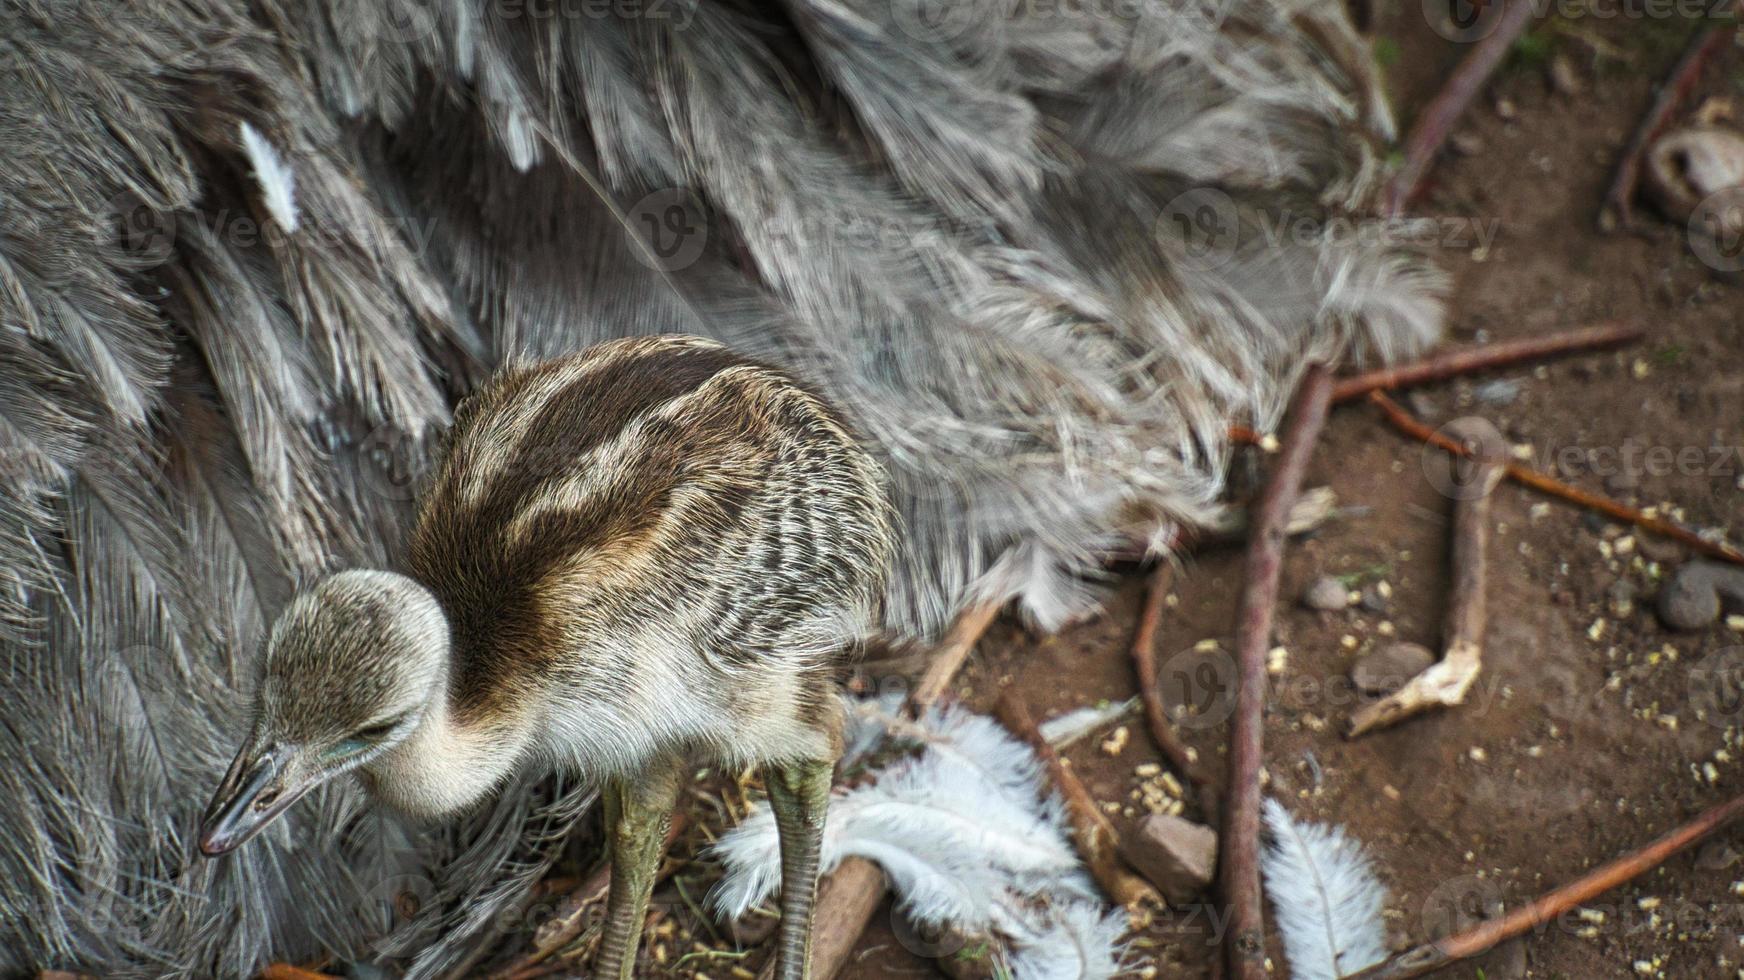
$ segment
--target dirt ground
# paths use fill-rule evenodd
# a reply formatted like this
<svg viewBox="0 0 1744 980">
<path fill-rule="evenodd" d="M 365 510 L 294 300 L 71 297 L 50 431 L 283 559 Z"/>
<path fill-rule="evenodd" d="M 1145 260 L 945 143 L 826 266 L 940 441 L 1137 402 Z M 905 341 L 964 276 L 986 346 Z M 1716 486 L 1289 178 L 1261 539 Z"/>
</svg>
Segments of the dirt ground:
<svg viewBox="0 0 1744 980">
<path fill-rule="evenodd" d="M 1468 705 L 1351 742 L 1339 734 L 1353 703 L 1344 680 L 1355 657 L 1395 638 L 1438 648 L 1445 595 L 1449 501 L 1426 478 L 1425 454 L 1360 403 L 1336 409 L 1307 481 L 1332 487 L 1349 513 L 1287 551 L 1275 642 L 1289 650 L 1283 672 L 1273 678 L 1265 732 L 1270 789 L 1304 819 L 1339 823 L 1368 847 L 1389 890 L 1387 921 L 1396 947 L 1433 938 L 1497 905 L 1511 909 L 1738 792 L 1742 706 L 1714 689 L 1716 669 L 1744 659 L 1744 634 L 1719 625 L 1701 633 L 1668 633 L 1651 611 L 1658 578 L 1688 558 L 1686 549 L 1604 522 L 1518 486 L 1504 485 L 1495 498 L 1487 664 Z M 1744 531 L 1744 280 L 1715 273 L 1689 249 L 1682 230 L 1643 206 L 1640 233 L 1601 234 L 1595 217 L 1620 150 L 1694 25 L 1690 20 L 1568 17 L 1535 31 L 1458 129 L 1460 149 L 1441 158 L 1418 211 L 1463 229 L 1439 254 L 1455 281 L 1450 343 L 1513 338 L 1618 319 L 1647 326 L 1650 338 L 1637 347 L 1418 389 L 1410 406 L 1434 425 L 1478 414 L 1574 484 L 1681 515 L 1690 525 Z M 1691 852 L 1573 916 L 1446 977 L 1734 977 L 1744 960 L 1744 829 Z M 1140 576 L 1118 579 L 1104 616 L 1043 639 L 1002 620 L 984 639 L 957 687 L 963 701 L 983 711 L 1012 684 L 1040 718 L 1135 693 L 1127 651 L 1144 591 Z M 1170 701 L 1196 699 L 1195 644 L 1228 640 L 1241 574 L 1238 550 L 1197 553 L 1176 578 L 1158 642 Z M 1377 50 L 1405 125 L 1467 49 L 1436 36 L 1416 3 L 1395 3 L 1376 15 Z M 1066 753 L 1097 799 L 1120 802 L 1119 827 L 1137 824 L 1135 767 L 1161 761 L 1136 717 L 1124 750 L 1112 755 L 1102 746 L 1115 725 L 1075 744 Z M 1181 910 L 1134 937 L 1136 960 L 1165 977 L 1204 977 L 1216 948 L 1206 908 Z M 933 963 L 911 952 L 887 905 L 873 920 L 843 978 L 938 975 Z M 1317 575 L 1391 593 L 1373 611 L 1311 612 L 1293 601 Z M 1705 76 L 1696 96 L 1744 97 L 1744 56 L 1735 51 Z M 1226 728 L 1183 728 L 1209 770 L 1221 774 Z M 757 951 L 741 959 L 694 961 L 670 974 L 722 977 L 761 966 Z M 1549 82 L 1557 58 L 1574 69 L 1579 91 L 1561 91 Z M 1260 462 L 1238 462 L 1237 482 L 1250 484 Z M 1470 237 L 1491 228 L 1496 240 L 1481 248 Z M 1633 611 L 1612 607 L 1633 592 Z"/>
</svg>

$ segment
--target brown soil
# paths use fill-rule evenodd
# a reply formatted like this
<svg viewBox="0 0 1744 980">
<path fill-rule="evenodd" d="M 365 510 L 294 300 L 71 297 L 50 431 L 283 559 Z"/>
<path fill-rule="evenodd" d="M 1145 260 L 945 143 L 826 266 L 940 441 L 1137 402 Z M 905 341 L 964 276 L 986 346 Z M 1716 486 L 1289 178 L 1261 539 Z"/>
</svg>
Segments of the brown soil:
<svg viewBox="0 0 1744 980">
<path fill-rule="evenodd" d="M 1517 486 L 1504 485 L 1495 501 L 1487 664 L 1468 705 L 1353 742 L 1338 734 L 1352 706 L 1344 680 L 1355 656 L 1392 636 L 1437 648 L 1445 599 L 1448 502 L 1425 477 L 1425 454 L 1360 403 L 1336 409 L 1307 481 L 1335 488 L 1342 506 L 1366 508 L 1288 549 L 1275 639 L 1289 658 L 1273 685 L 1265 730 L 1270 790 L 1306 820 L 1337 822 L 1367 845 L 1389 890 L 1388 922 L 1396 946 L 1430 939 L 1497 901 L 1510 908 L 1606 859 L 1634 848 L 1740 789 L 1739 704 L 1713 698 L 1710 668 L 1744 654 L 1744 635 L 1720 625 L 1699 634 L 1669 634 L 1651 612 L 1656 576 L 1687 559 L 1684 550 L 1600 521 Z M 1513 338 L 1620 318 L 1651 329 L 1644 345 L 1494 375 L 1520 383 L 1517 399 L 1499 405 L 1475 398 L 1480 379 L 1423 387 L 1411 403 L 1432 425 L 1480 414 L 1575 484 L 1647 505 L 1674 503 L 1692 526 L 1744 527 L 1744 343 L 1740 340 L 1741 280 L 1714 274 L 1691 253 L 1681 229 L 1642 206 L 1640 234 L 1601 234 L 1595 219 L 1618 153 L 1691 29 L 1690 20 L 1562 20 L 1563 30 L 1540 29 L 1458 128 L 1466 148 L 1439 161 L 1417 213 L 1495 225 L 1499 235 L 1487 252 L 1450 240 L 1440 258 L 1456 279 L 1450 342 Z M 1744 829 L 1727 834 L 1589 907 L 1604 914 L 1556 924 L 1447 977 L 1732 977 L 1744 961 Z M 969 706 L 988 711 L 1000 690 L 1015 684 L 1039 718 L 1135 692 L 1126 651 L 1142 596 L 1140 578 L 1121 578 L 1104 616 L 1044 639 L 1001 621 L 981 643 L 956 692 Z M 1196 554 L 1177 577 L 1158 643 L 1171 701 L 1224 697 L 1177 671 L 1202 639 L 1228 640 L 1242 570 L 1238 550 Z M 1401 117 L 1408 121 L 1464 51 L 1430 32 L 1416 2 L 1379 14 L 1377 34 Z M 1136 717 L 1123 752 L 1108 754 L 1101 731 L 1066 751 L 1097 799 L 1121 803 L 1121 827 L 1142 816 L 1134 767 L 1160 760 Z M 1137 935 L 1135 952 L 1162 976 L 1203 977 L 1216 949 L 1207 908 L 1183 910 Z M 885 907 L 841 977 L 939 976 Z M 1387 612 L 1310 613 L 1292 601 L 1319 574 L 1392 587 Z M 1638 455 L 1624 474 L 1579 464 L 1579 450 L 1617 453 L 1630 444 L 1670 450 Z M 1697 98 L 1744 91 L 1736 53 L 1710 69 Z M 1222 724 L 1184 732 L 1220 779 L 1226 730 Z M 1580 93 L 1556 93 L 1547 82 L 1551 54 L 1569 59 L 1585 84 Z M 756 954 L 687 964 L 717 978 L 761 966 Z M 1623 617 L 1606 607 L 1616 582 L 1630 582 L 1641 598 Z M 1248 486 L 1264 460 L 1242 460 L 1235 481 Z M 1624 468 L 1618 456 L 1602 455 L 1596 466 Z"/>
</svg>

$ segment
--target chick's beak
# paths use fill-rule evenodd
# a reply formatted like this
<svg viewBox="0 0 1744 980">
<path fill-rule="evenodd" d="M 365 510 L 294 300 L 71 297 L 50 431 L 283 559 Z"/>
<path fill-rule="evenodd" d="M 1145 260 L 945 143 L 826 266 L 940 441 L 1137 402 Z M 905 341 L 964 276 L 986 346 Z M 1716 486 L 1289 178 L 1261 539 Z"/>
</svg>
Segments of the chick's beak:
<svg viewBox="0 0 1744 980">
<path fill-rule="evenodd" d="M 198 841 L 199 852 L 213 858 L 233 850 L 257 834 L 301 797 L 320 783 L 319 777 L 314 775 L 296 776 L 291 773 L 292 750 L 288 746 L 273 744 L 258 748 L 246 744 L 234 761 L 203 816 Z"/>
</svg>

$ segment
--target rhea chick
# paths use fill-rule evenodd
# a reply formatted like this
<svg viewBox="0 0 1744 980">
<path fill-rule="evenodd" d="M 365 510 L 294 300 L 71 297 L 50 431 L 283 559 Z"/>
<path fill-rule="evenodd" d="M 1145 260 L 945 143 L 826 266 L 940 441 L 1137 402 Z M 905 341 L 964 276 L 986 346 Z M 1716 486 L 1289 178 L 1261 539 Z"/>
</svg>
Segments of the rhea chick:
<svg viewBox="0 0 1744 980">
<path fill-rule="evenodd" d="M 213 856 L 240 846 L 311 789 L 344 773 L 357 773 L 376 799 L 414 815 L 439 816 L 467 808 L 528 765 L 590 774 L 601 781 L 612 870 L 607 922 L 595 976 L 629 978 L 669 819 L 686 772 L 700 762 L 763 766 L 781 838 L 782 892 L 778 976 L 805 978 L 823 822 L 841 733 L 834 670 L 870 628 L 892 548 L 892 520 L 881 472 L 831 405 L 781 372 L 694 337 L 660 337 L 611 342 L 559 360 L 506 368 L 462 404 L 412 532 L 403 572 L 345 570 L 296 595 L 269 632 L 248 736 L 204 817 L 199 848 Z"/>
</svg>

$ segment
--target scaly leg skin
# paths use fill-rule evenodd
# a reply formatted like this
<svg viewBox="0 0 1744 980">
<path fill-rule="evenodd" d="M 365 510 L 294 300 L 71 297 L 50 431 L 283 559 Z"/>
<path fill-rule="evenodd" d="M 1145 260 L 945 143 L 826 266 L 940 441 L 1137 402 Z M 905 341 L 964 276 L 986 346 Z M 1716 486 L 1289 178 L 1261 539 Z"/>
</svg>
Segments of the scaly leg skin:
<svg viewBox="0 0 1744 980">
<path fill-rule="evenodd" d="M 766 782 L 779 833 L 782 865 L 781 917 L 775 980 L 810 980 L 810 936 L 818 882 L 821 844 L 834 767 L 828 760 L 802 760 L 770 768 Z"/>
<path fill-rule="evenodd" d="M 683 767 L 674 760 L 654 763 L 638 775 L 611 779 L 603 789 L 607 838 L 611 868 L 606 924 L 593 975 L 601 980 L 631 980 L 648 903 L 664 851 L 664 841 L 682 782 Z"/>
</svg>

